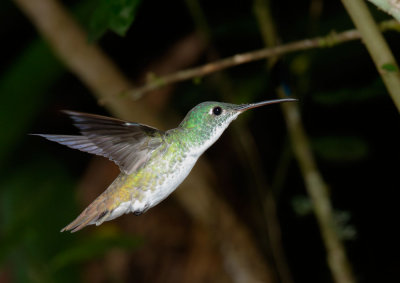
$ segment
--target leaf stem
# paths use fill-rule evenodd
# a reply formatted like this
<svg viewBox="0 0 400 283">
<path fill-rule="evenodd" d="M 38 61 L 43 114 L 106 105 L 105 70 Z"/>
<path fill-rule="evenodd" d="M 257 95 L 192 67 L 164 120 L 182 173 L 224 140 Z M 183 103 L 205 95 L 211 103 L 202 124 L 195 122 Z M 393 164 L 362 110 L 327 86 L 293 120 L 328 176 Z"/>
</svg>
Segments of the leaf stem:
<svg viewBox="0 0 400 283">
<path fill-rule="evenodd" d="M 391 51 L 379 29 L 368 9 L 368 8 L 365 2 L 361 0 L 342 0 L 342 2 L 350 16 L 354 24 L 359 31 L 369 53 L 373 60 L 378 71 L 381 76 L 386 87 L 399 112 L 400 112 L 400 75 L 398 66 L 394 57 Z"/>
</svg>

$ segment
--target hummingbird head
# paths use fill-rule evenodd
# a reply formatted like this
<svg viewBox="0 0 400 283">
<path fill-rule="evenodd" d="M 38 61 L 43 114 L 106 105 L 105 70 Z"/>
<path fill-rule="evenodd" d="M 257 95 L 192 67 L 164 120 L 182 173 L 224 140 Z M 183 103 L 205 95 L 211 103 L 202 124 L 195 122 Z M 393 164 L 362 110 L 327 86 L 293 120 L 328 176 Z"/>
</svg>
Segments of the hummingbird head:
<svg viewBox="0 0 400 283">
<path fill-rule="evenodd" d="M 249 109 L 255 108 L 266 105 L 283 102 L 297 101 L 297 99 L 288 98 L 282 99 L 272 100 L 249 104 L 239 104 L 241 105 L 218 102 L 204 102 L 199 104 L 190 110 L 179 126 L 180 128 L 185 130 L 187 138 L 187 142 L 199 149 L 200 153 L 203 152 L 217 140 L 233 120 L 234 120 L 242 113 Z"/>
</svg>

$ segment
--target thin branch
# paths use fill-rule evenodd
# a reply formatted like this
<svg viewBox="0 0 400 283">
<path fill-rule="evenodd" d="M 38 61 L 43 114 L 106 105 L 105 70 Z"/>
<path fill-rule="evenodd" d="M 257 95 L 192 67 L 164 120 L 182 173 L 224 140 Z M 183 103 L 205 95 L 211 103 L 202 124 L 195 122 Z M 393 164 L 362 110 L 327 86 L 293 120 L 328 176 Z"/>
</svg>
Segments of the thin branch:
<svg viewBox="0 0 400 283">
<path fill-rule="evenodd" d="M 373 60 L 378 71 L 381 76 L 386 87 L 399 112 L 400 112 L 400 75 L 399 68 L 391 51 L 367 7 L 367 4 L 362 0 L 341 0 L 356 27 L 359 31 L 369 53 Z"/>
<path fill-rule="evenodd" d="M 130 89 L 120 94 L 123 96 L 128 96 L 135 100 L 139 99 L 141 97 L 146 93 L 170 84 L 182 81 L 200 77 L 225 69 L 243 64 L 289 53 L 310 49 L 331 47 L 338 44 L 359 39 L 361 38 L 360 32 L 354 29 L 338 33 L 333 32 L 323 37 L 317 37 L 315 38 L 302 40 L 274 47 L 257 50 L 239 54 L 223 59 L 206 64 L 201 66 L 180 71 L 167 75 L 158 77 L 152 75 L 147 84 L 141 87 Z M 381 23 L 380 27 L 382 31 L 391 30 L 395 30 L 400 31 L 400 24 L 394 20 L 389 20 Z"/>
<path fill-rule="evenodd" d="M 294 103 L 286 103 L 281 105 L 283 110 L 290 137 L 296 158 L 305 181 L 305 185 L 312 202 L 315 215 L 317 219 L 325 246 L 327 250 L 327 255 L 328 263 L 336 283 L 347 283 L 356 282 L 353 275 L 351 266 L 348 260 L 345 249 L 337 233 L 337 225 L 333 213 L 333 209 L 331 204 L 327 186 L 317 167 L 310 145 L 310 143 L 304 130 L 298 105 Z M 278 88 L 278 93 L 280 97 L 285 97 L 284 91 Z"/>
</svg>

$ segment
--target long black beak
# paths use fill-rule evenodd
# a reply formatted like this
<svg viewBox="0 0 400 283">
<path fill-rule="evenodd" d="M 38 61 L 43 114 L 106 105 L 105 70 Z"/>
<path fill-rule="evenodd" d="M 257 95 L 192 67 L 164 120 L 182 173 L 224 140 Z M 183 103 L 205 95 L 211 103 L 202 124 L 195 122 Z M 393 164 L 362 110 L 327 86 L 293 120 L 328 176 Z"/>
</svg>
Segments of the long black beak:
<svg viewBox="0 0 400 283">
<path fill-rule="evenodd" d="M 285 98 L 283 99 L 278 99 L 265 101 L 256 103 L 248 104 L 243 104 L 239 105 L 234 109 L 241 112 L 243 112 L 247 110 L 263 106 L 271 104 L 286 102 L 293 102 L 298 101 L 298 99 L 290 98 Z"/>
</svg>

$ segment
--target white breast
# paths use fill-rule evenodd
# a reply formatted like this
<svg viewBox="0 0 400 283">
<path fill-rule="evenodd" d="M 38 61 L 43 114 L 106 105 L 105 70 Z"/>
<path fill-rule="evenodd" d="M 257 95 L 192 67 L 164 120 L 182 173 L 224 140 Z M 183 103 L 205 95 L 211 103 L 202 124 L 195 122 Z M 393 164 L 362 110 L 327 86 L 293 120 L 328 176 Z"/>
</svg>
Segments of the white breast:
<svg viewBox="0 0 400 283">
<path fill-rule="evenodd" d="M 140 199 L 133 200 L 130 205 L 130 209 L 126 211 L 126 213 L 131 212 L 145 211 L 150 208 L 158 204 L 172 193 L 183 181 L 188 175 L 197 161 L 199 156 L 188 155 L 180 162 L 176 162 L 172 167 L 170 162 L 162 159 L 161 163 L 162 162 L 168 163 L 161 166 L 167 169 L 169 174 L 165 174 L 160 180 L 156 187 L 147 190 L 143 192 L 144 196 Z"/>
<path fill-rule="evenodd" d="M 151 200 L 151 207 L 156 205 L 163 200 L 177 188 L 186 178 L 194 166 L 198 158 L 199 157 L 188 156 L 181 162 L 176 164 L 174 169 L 173 169 L 171 174 L 168 174 L 163 183 L 160 187 L 155 190 L 150 196 Z"/>
</svg>

